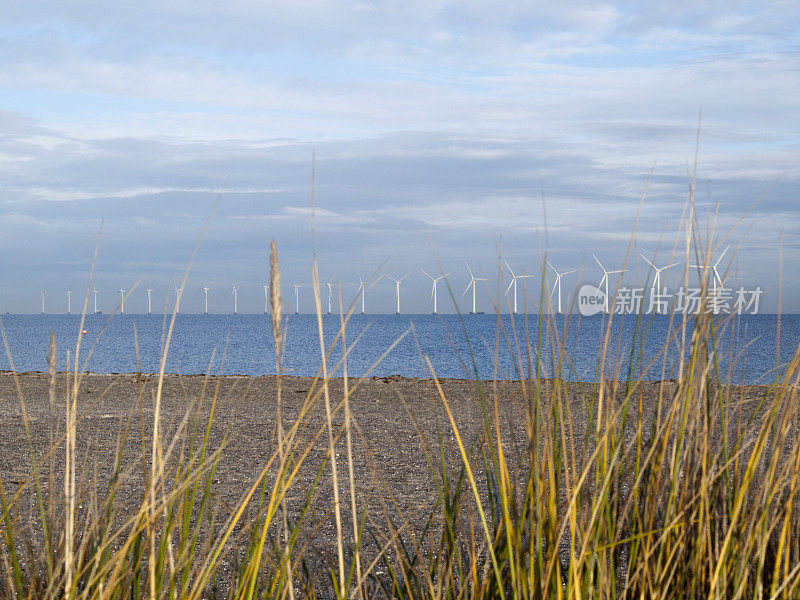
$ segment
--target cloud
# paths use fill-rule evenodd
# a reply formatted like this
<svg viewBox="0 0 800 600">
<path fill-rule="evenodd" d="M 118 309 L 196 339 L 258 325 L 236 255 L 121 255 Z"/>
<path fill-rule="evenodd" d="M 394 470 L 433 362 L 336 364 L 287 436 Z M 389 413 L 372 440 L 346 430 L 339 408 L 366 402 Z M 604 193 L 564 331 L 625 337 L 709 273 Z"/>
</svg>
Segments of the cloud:
<svg viewBox="0 0 800 600">
<path fill-rule="evenodd" d="M 0 85 L 4 100 L 0 112 L 0 243 L 10 258 L 3 269 L 10 280 L 48 279 L 58 286 L 81 277 L 101 219 L 105 222 L 100 278 L 136 280 L 144 276 L 166 289 L 196 240 L 205 218 L 220 199 L 196 261 L 196 276 L 221 289 L 234 277 L 246 288 L 263 280 L 265 246 L 277 237 L 288 277 L 307 277 L 310 252 L 311 152 L 316 147 L 316 242 L 330 270 L 370 271 L 387 259 L 391 268 L 404 272 L 433 262 L 429 237 L 448 268 L 461 273 L 466 258 L 492 270 L 499 246 L 530 272 L 537 271 L 538 251 L 546 243 L 562 264 L 578 264 L 593 251 L 620 261 L 644 196 L 635 239 L 648 252 L 679 233 L 700 130 L 695 197 L 703 220 L 719 206 L 718 229 L 743 234 L 744 276 L 771 276 L 777 244 L 774 232 L 783 229 L 787 258 L 797 259 L 798 124 L 798 10 L 792 3 L 672 3 L 667 10 L 648 4 L 445 1 L 380 2 L 315 0 L 301 3 L 241 0 L 215 5 L 184 1 L 111 7 L 90 0 L 44 1 L 10 4 L 0 27 Z M 424 286 L 411 278 L 403 284 L 419 307 L 426 301 Z M 14 295 L 0 289 L 0 304 L 13 307 Z M 55 256 L 62 269 L 48 268 L 46 256 Z"/>
</svg>

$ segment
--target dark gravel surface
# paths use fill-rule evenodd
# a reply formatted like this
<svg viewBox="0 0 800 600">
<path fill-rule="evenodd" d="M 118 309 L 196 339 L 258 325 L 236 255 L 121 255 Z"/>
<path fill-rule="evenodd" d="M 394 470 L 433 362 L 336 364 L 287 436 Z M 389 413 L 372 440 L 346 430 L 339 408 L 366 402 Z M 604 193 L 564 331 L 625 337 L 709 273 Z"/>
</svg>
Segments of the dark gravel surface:
<svg viewBox="0 0 800 600">
<path fill-rule="evenodd" d="M 408 521 L 407 536 L 418 536 L 437 501 L 436 485 L 423 450 L 426 443 L 436 451 L 439 438 L 444 441 L 445 459 L 451 474 L 456 474 L 461 461 L 445 409 L 432 381 L 394 377 L 368 379 L 360 382 L 350 401 L 357 428 L 353 430 L 354 482 L 359 510 L 368 507 L 368 520 L 376 539 L 383 543 L 389 533 L 388 517 L 398 524 Z M 172 375 L 165 378 L 162 396 L 163 445 L 167 449 L 188 409 L 192 415 L 184 431 L 192 431 L 195 415 L 202 431 L 210 413 L 213 396 L 217 398 L 210 444 L 213 449 L 226 442 L 212 488 L 219 523 L 225 520 L 275 451 L 277 391 L 275 376 L 210 378 Z M 87 500 L 93 490 L 104 496 L 123 428 L 130 426 L 122 456 L 126 475 L 117 497 L 118 522 L 140 505 L 149 463 L 157 378 L 151 375 L 86 375 L 81 382 L 78 404 L 78 475 L 84 492 L 81 509 L 92 504 Z M 17 505 L 33 507 L 30 482 L 30 453 L 24 426 L 22 398 L 29 425 L 32 452 L 40 463 L 44 480 L 51 476 L 46 456 L 64 428 L 66 374 L 57 374 L 56 405 L 50 408 L 47 376 L 40 373 L 0 374 L 0 474 L 7 498 L 23 487 Z M 323 397 L 312 403 L 299 434 L 299 448 L 312 447 L 289 493 L 288 505 L 291 518 L 296 517 L 329 449 Z M 498 397 L 498 416 L 507 456 L 513 465 L 521 459 L 528 445 L 524 414 L 525 400 L 519 383 L 509 382 L 496 388 L 490 383 L 482 384 L 487 397 Z M 332 488 L 329 464 L 324 470 L 306 523 L 309 561 L 335 563 L 335 532 L 332 515 Z M 465 443 L 472 444 L 483 429 L 483 415 L 474 381 L 446 380 L 441 383 Z M 282 409 L 284 428 L 291 427 L 315 387 L 312 378 L 282 377 Z M 587 402 L 594 397 L 592 384 L 570 384 L 569 402 L 575 446 L 579 448 L 587 425 Z M 345 532 L 352 532 L 345 438 L 341 428 L 343 410 L 338 410 L 333 419 L 338 439 L 336 449 Z M 64 451 L 62 442 L 54 449 L 53 489 L 61 495 Z M 644 384 L 641 407 L 648 421 L 654 410 L 658 384 Z M 343 397 L 343 380 L 335 379 L 330 384 L 331 403 L 335 409 Z M 740 396 L 745 400 L 758 396 L 761 388 L 745 388 Z M 175 464 L 174 458 L 186 447 L 178 443 L 167 466 Z"/>
</svg>

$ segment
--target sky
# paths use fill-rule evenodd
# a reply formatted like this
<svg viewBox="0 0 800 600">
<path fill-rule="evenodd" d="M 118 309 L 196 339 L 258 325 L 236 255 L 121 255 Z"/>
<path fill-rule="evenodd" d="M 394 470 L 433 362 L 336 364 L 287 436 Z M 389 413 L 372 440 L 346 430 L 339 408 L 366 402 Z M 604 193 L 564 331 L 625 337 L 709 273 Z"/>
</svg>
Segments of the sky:
<svg viewBox="0 0 800 600">
<path fill-rule="evenodd" d="M 347 304 L 356 296 L 359 275 L 374 282 L 367 295 L 367 312 L 395 312 L 395 285 L 388 278 L 410 273 L 401 287 L 402 312 L 430 312 L 431 282 L 420 270 L 447 275 L 461 309 L 470 309 L 467 266 L 490 281 L 478 285 L 478 310 L 507 309 L 508 264 L 526 279 L 531 306 L 538 302 L 545 256 L 560 270 L 580 269 L 564 279 L 565 299 L 579 283 L 597 283 L 602 275 L 593 254 L 609 269 L 627 268 L 623 285 L 642 285 L 649 274 L 641 253 L 662 264 L 680 261 L 662 281 L 672 289 L 682 280 L 687 199 L 694 188 L 698 252 L 716 257 L 729 245 L 720 267 L 728 284 L 763 288 L 761 310 L 800 311 L 800 35 L 800 6 L 795 2 L 643 2 L 387 1 L 143 0 L 137 2 L 3 1 L 0 50 L 0 312 L 39 313 L 44 289 L 47 313 L 66 311 L 66 290 L 73 290 L 73 311 L 87 292 L 93 252 L 103 224 L 94 278 L 99 310 L 114 311 L 122 290 L 138 285 L 125 304 L 126 312 L 144 312 L 148 287 L 160 311 L 180 280 L 210 214 L 181 302 L 182 312 L 201 312 L 204 286 L 208 286 L 210 312 L 231 312 L 233 282 L 239 287 L 239 312 L 263 312 L 269 241 L 277 240 L 286 302 L 295 303 L 290 282 L 300 283 L 300 312 L 312 311 L 311 266 L 315 247 L 322 282 L 337 281 Z M 453 312 L 453 301 L 439 288 L 439 311 Z M 314 214 L 312 235 L 312 165 L 314 169 Z"/>
</svg>

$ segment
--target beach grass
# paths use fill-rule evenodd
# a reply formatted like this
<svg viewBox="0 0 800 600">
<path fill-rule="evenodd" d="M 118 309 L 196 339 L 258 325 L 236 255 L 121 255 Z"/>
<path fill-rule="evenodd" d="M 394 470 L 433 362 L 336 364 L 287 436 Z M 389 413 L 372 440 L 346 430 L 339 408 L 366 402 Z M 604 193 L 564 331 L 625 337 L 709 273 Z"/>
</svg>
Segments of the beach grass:
<svg viewBox="0 0 800 600">
<path fill-rule="evenodd" d="M 78 399 L 83 370 L 79 335 L 70 374 L 56 373 L 54 340 L 49 357 L 50 407 L 54 414 L 57 378 L 66 378 L 66 414 L 52 416 L 49 449 L 34 449 L 26 415 L 26 399 L 18 386 L 29 455 L 29 474 L 16 486 L 0 480 L 1 534 L 0 596 L 10 598 L 374 598 L 788 598 L 800 598 L 800 405 L 797 398 L 800 352 L 779 369 L 754 399 L 728 378 L 741 357 L 717 353 L 720 340 L 736 326 L 735 319 L 707 314 L 675 317 L 662 353 L 680 353 L 676 372 L 663 372 L 656 393 L 645 394 L 644 375 L 652 365 L 641 365 L 636 341 L 623 357 L 608 318 L 595 381 L 589 387 L 571 381 L 567 321 L 560 330 L 543 287 L 537 300 L 536 331 L 528 330 L 528 317 L 512 317 L 510 330 L 498 317 L 496 346 L 506 345 L 517 358 L 517 377 L 480 380 L 474 357 L 463 355 L 480 424 L 477 433 L 463 431 L 432 363 L 422 354 L 435 401 L 446 414 L 433 439 L 424 434 L 410 403 L 406 406 L 428 468 L 431 504 L 404 511 L 382 480 L 381 464 L 366 456 L 377 496 L 359 504 L 353 442 L 367 427 L 350 401 L 363 378 L 348 377 L 347 353 L 359 340 L 347 340 L 347 324 L 356 302 L 340 306 L 340 330 L 334 343 L 324 344 L 317 270 L 313 274 L 320 342 L 318 374 L 294 417 L 282 414 L 281 351 L 285 334 L 277 247 L 271 245 L 271 328 L 276 349 L 277 397 L 264 398 L 264 405 L 275 412 L 275 428 L 264 435 L 268 456 L 241 497 L 219 499 L 215 476 L 235 431 L 211 442 L 220 380 L 208 376 L 201 395 L 189 401 L 182 420 L 168 428 L 161 422 L 162 385 L 175 312 L 169 318 L 155 394 L 130 399 L 137 410 L 152 409 L 150 428 L 134 431 L 129 418 L 120 423 L 119 448 L 110 479 L 101 481 L 81 468 Z M 140 466 L 140 501 L 135 510 L 119 510 L 116 493 L 134 477 L 131 464 Z M 685 254 L 707 265 L 714 249 L 687 230 Z M 313 533 L 331 530 L 331 552 L 313 562 Z M 127 440 L 140 436 L 141 456 L 122 456 Z M 524 448 L 508 444 L 508 427 L 524 431 Z M 330 373 L 343 373 L 342 395 L 333 396 Z M 308 456 L 321 447 L 325 457 L 321 467 L 311 468 Z M 638 315 L 636 340 L 646 335 L 646 316 Z M 515 422 L 504 421 L 506 403 L 514 404 Z M 315 409 L 325 407 L 322 424 L 308 418 Z M 575 415 L 576 395 L 589 418 Z"/>
</svg>

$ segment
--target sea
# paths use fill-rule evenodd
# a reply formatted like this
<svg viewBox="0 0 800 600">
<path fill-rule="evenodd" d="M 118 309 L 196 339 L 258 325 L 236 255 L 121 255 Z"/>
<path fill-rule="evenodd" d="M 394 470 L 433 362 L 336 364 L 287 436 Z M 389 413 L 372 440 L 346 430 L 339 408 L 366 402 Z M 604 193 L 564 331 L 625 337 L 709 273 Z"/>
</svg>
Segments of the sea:
<svg viewBox="0 0 800 600">
<path fill-rule="evenodd" d="M 614 315 L 609 330 L 606 314 L 589 317 L 550 315 L 542 323 L 538 315 L 455 314 L 353 315 L 349 319 L 345 332 L 347 374 L 351 377 L 397 375 L 411 377 L 478 378 L 514 379 L 538 373 L 547 378 L 554 373 L 574 381 L 595 381 L 603 370 L 608 377 L 655 380 L 674 378 L 678 369 L 680 332 L 674 337 L 677 316 L 671 328 L 669 315 Z M 81 326 L 81 315 L 29 315 L 7 314 L 0 318 L 7 348 L 0 351 L 0 370 L 46 371 L 50 332 L 56 333 L 58 370 L 74 369 L 67 362 L 67 351 L 74 360 L 77 339 L 81 338 L 79 369 L 99 373 L 158 372 L 170 319 L 162 315 L 87 315 Z M 165 365 L 166 373 L 193 374 L 263 375 L 276 373 L 275 351 L 269 314 L 218 315 L 179 314 L 176 318 Z M 779 316 L 769 314 L 720 317 L 719 338 L 710 352 L 724 381 L 746 384 L 772 382 L 792 358 L 800 343 L 800 315 L 783 315 Z M 290 314 L 282 321 L 284 344 L 281 373 L 312 377 L 321 371 L 321 349 L 317 317 L 312 314 Z M 344 373 L 339 315 L 322 315 L 322 326 L 329 376 L 340 376 Z M 690 339 L 693 322 L 688 323 L 686 337 Z M 605 361 L 599 360 L 607 338 Z"/>
</svg>

